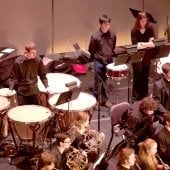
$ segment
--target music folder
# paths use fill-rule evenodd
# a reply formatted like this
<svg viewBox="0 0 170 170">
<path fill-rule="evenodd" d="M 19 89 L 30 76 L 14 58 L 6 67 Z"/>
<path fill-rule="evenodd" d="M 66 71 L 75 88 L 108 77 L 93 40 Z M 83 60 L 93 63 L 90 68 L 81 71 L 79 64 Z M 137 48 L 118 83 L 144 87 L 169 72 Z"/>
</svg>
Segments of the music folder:
<svg viewBox="0 0 170 170">
<path fill-rule="evenodd" d="M 133 63 L 141 62 L 143 59 L 145 52 L 143 51 L 138 52 L 140 51 L 133 53 L 130 55 L 129 54 L 129 58 L 128 63 L 132 64 Z"/>
<path fill-rule="evenodd" d="M 118 55 L 116 59 L 114 64 L 115 66 L 118 65 L 126 64 L 128 60 L 129 56 L 128 54 L 120 54 L 122 55 Z"/>
<path fill-rule="evenodd" d="M 70 90 L 59 94 L 59 97 L 55 105 L 55 106 L 63 104 L 71 101 L 77 99 L 80 93 L 80 89 L 77 87 L 75 88 Z"/>
</svg>

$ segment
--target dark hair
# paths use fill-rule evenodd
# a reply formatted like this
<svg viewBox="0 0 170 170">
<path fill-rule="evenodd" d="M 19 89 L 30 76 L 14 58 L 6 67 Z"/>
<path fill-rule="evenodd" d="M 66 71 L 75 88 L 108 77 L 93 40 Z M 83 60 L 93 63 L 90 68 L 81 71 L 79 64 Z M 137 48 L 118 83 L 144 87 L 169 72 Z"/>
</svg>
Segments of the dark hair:
<svg viewBox="0 0 170 170">
<path fill-rule="evenodd" d="M 170 63 L 166 63 L 162 65 L 162 70 L 164 74 L 165 72 L 165 74 L 169 72 L 170 70 Z"/>
<path fill-rule="evenodd" d="M 157 110 L 158 106 L 157 100 L 156 102 L 152 97 L 145 97 L 140 104 L 139 109 L 140 107 L 140 111 L 143 111 L 144 109 L 148 110 L 152 110 L 153 111 Z"/>
<path fill-rule="evenodd" d="M 107 15 L 102 15 L 99 19 L 99 23 L 102 24 L 105 22 L 109 22 L 110 24 L 111 20 L 110 17 Z"/>
<path fill-rule="evenodd" d="M 57 133 L 56 138 L 56 145 L 58 145 L 59 147 L 60 143 L 60 142 L 64 142 L 66 140 L 64 139 L 70 138 L 69 134 L 65 133 Z"/>
<path fill-rule="evenodd" d="M 147 18 L 147 22 L 145 28 L 149 27 L 149 18 L 147 13 L 143 12 L 139 12 L 136 18 L 136 21 L 134 27 L 137 29 L 141 29 L 140 20 L 144 18 L 145 16 Z"/>
</svg>

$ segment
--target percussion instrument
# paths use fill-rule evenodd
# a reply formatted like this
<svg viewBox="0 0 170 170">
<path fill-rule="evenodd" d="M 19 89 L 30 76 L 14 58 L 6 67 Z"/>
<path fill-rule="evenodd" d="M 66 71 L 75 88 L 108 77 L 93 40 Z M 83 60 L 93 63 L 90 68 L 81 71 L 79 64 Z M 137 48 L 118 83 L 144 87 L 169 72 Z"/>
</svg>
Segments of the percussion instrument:
<svg viewBox="0 0 170 170">
<path fill-rule="evenodd" d="M 128 75 L 128 66 L 125 64 L 115 66 L 114 63 L 111 63 L 107 65 L 106 68 L 106 76 L 111 79 L 119 79 L 126 78 Z"/>
<path fill-rule="evenodd" d="M 18 105 L 17 101 L 16 92 L 14 89 L 11 94 L 7 94 L 9 93 L 9 89 L 7 88 L 1 88 L 0 91 L 0 96 L 3 96 L 8 98 L 10 102 L 10 106 L 13 107 L 17 106 Z"/>
<path fill-rule="evenodd" d="M 69 91 L 69 87 L 66 87 L 66 84 L 70 83 L 75 82 L 76 86 L 79 87 L 81 86 L 81 81 L 77 78 L 74 76 L 68 74 L 60 73 L 49 73 L 46 75 L 48 80 L 48 84 L 53 94 L 54 93 L 60 93 L 64 92 Z M 40 91 L 39 99 L 40 103 L 40 105 L 47 106 L 48 106 L 48 99 L 49 97 L 43 84 L 39 77 L 38 78 L 38 87 Z"/>
<path fill-rule="evenodd" d="M 80 92 L 79 97 L 78 95 L 77 99 L 72 100 L 69 102 L 64 103 L 56 106 L 57 100 L 58 102 L 59 94 L 56 94 L 52 96 L 49 100 L 49 104 L 55 114 L 57 122 L 61 131 L 65 131 L 67 130 L 74 125 L 77 114 L 80 111 L 87 111 L 90 115 L 91 113 L 93 108 L 96 104 L 96 98 L 93 96 L 89 94 L 84 92 Z"/>
<path fill-rule="evenodd" d="M 0 96 L 0 112 L 5 110 L 9 108 L 10 104 L 10 102 L 6 97 Z"/>
<path fill-rule="evenodd" d="M 21 141 L 32 141 L 33 143 L 33 147 L 36 143 L 36 141 L 41 141 L 45 139 L 46 135 L 49 125 L 49 120 L 51 119 L 52 115 L 51 111 L 47 108 L 42 106 L 34 105 L 23 105 L 21 106 L 17 106 L 9 110 L 7 114 L 10 121 L 11 129 L 14 130 Z"/>
</svg>

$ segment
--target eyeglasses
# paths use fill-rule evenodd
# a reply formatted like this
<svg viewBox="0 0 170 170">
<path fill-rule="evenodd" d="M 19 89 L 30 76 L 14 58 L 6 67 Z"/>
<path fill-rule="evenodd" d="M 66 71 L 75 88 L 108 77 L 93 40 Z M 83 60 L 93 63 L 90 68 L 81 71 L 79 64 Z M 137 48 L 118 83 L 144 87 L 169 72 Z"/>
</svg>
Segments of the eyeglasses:
<svg viewBox="0 0 170 170">
<path fill-rule="evenodd" d="M 65 141 L 62 143 L 71 143 L 71 141 Z"/>
</svg>

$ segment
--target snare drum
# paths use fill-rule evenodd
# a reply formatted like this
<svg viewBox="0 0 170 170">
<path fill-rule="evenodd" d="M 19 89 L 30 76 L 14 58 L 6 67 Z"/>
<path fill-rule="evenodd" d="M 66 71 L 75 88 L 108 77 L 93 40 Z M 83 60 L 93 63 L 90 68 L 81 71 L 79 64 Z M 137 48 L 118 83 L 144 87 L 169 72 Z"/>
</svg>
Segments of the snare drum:
<svg viewBox="0 0 170 170">
<path fill-rule="evenodd" d="M 108 64 L 106 67 L 106 76 L 111 79 L 119 79 L 126 78 L 128 75 L 128 66 L 125 64 L 115 66 L 114 63 L 110 63 L 112 64 Z"/>
<path fill-rule="evenodd" d="M 170 63 L 170 56 L 166 57 L 163 57 L 158 60 L 160 61 L 157 61 L 157 73 L 159 74 L 163 74 L 162 67 L 162 65 L 166 63 Z"/>
<path fill-rule="evenodd" d="M 93 110 L 93 108 L 96 104 L 96 98 L 88 93 L 80 92 L 80 93 L 77 99 L 73 100 L 69 102 L 67 102 L 63 104 L 55 106 L 56 103 L 59 97 L 59 94 L 56 94 L 52 96 L 49 100 L 49 103 L 51 107 L 54 111 L 56 116 L 57 122 L 58 123 L 61 130 L 62 131 L 66 131 L 71 127 L 74 125 L 76 117 L 77 117 L 77 113 L 80 111 L 87 111 L 90 115 L 91 117 Z"/>
<path fill-rule="evenodd" d="M 41 140 L 45 139 L 46 135 L 49 125 L 49 120 L 51 119 L 52 115 L 51 111 L 47 108 L 42 106 L 34 105 L 23 105 L 21 106 L 16 106 L 16 107 L 9 110 L 7 115 L 11 123 L 12 129 L 14 129 L 16 133 L 20 140 L 29 141 L 33 141 L 34 144 L 37 141 L 43 141 Z"/>
<path fill-rule="evenodd" d="M 49 73 L 47 74 L 48 84 L 50 88 L 53 93 L 60 93 L 64 92 L 69 91 L 69 88 L 65 86 L 67 85 L 65 84 L 75 82 L 77 83 L 77 87 L 80 87 L 81 85 L 81 81 L 79 79 L 74 76 L 68 74 L 60 73 Z M 46 90 L 41 80 L 38 77 L 38 87 L 40 91 L 40 105 L 47 106 L 48 106 L 48 93 L 47 95 Z"/>
<path fill-rule="evenodd" d="M 1 88 L 0 91 L 0 96 L 3 96 L 8 98 L 10 102 L 10 106 L 13 107 L 17 106 L 18 105 L 17 101 L 16 92 L 14 89 L 10 95 L 7 93 L 9 93 L 9 89 L 7 88 Z"/>
</svg>

